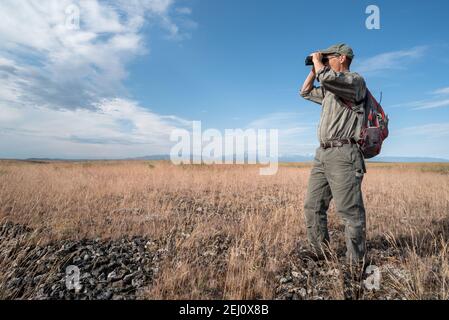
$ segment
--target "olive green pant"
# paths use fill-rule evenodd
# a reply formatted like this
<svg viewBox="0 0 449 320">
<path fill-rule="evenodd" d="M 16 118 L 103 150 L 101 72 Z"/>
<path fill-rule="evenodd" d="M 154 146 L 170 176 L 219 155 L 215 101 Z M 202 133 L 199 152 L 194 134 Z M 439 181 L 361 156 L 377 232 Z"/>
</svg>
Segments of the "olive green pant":
<svg viewBox="0 0 449 320">
<path fill-rule="evenodd" d="M 346 254 L 349 261 L 358 263 L 362 261 L 365 255 L 366 223 L 365 212 L 361 188 L 363 177 L 366 172 L 365 162 L 361 152 L 356 145 L 346 144 L 342 146 L 325 149 L 320 147 L 317 150 L 309 180 L 308 188 L 304 207 L 308 239 L 311 247 L 320 254 L 324 248 L 330 242 L 327 223 L 327 212 L 331 200 L 334 199 L 336 210 L 344 222 L 345 228 Z"/>
</svg>

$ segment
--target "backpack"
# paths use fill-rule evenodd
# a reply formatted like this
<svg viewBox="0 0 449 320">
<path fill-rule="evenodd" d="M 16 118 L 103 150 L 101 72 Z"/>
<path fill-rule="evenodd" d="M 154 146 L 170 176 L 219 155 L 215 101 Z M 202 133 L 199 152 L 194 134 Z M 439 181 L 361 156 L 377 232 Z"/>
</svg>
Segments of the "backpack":
<svg viewBox="0 0 449 320">
<path fill-rule="evenodd" d="M 363 112 L 358 113 L 359 120 L 358 137 L 357 143 L 365 159 L 370 159 L 380 154 L 383 141 L 388 137 L 389 133 L 388 127 L 389 119 L 379 102 L 375 99 L 368 89 L 364 101 Z"/>
</svg>

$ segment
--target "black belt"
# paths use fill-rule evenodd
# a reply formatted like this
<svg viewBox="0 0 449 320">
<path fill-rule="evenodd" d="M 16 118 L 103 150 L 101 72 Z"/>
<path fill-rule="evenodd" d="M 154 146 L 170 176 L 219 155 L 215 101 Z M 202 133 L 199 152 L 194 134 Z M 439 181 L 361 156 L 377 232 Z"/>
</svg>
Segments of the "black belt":
<svg viewBox="0 0 449 320">
<path fill-rule="evenodd" d="M 356 139 L 350 138 L 352 139 L 333 140 L 328 141 L 323 143 L 320 143 L 320 146 L 324 149 L 326 149 L 334 147 L 340 147 L 346 144 L 354 144 L 358 143 L 354 140 Z"/>
</svg>

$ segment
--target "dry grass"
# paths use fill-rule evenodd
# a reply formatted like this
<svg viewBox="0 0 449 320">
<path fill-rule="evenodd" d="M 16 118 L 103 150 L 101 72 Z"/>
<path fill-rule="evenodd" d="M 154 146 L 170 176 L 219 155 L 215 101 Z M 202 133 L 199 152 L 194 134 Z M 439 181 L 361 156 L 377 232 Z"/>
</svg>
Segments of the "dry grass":
<svg viewBox="0 0 449 320">
<path fill-rule="evenodd" d="M 26 225 L 36 230 L 38 242 L 50 242 L 65 239 L 99 238 L 108 239 L 128 235 L 149 236 L 162 242 L 168 253 L 158 277 L 146 293 L 146 299 L 275 299 L 280 276 L 294 264 L 294 253 L 306 244 L 303 211 L 303 204 L 310 168 L 309 164 L 283 164 L 277 175 L 269 177 L 259 176 L 257 166 L 173 166 L 166 162 L 128 161 L 66 163 L 62 162 L 41 163 L 31 162 L 1 161 L 0 166 L 0 219 Z M 363 187 L 368 226 L 368 245 L 373 262 L 382 269 L 381 291 L 364 293 L 359 297 L 367 299 L 386 298 L 409 299 L 447 299 L 449 295 L 448 239 L 449 225 L 449 166 L 442 164 L 369 164 Z M 344 249 L 341 222 L 332 203 L 329 213 L 335 253 Z M 343 285 L 340 281 L 329 281 L 328 298 L 345 298 Z M 328 270 L 338 269 L 338 257 L 328 262 Z"/>
</svg>

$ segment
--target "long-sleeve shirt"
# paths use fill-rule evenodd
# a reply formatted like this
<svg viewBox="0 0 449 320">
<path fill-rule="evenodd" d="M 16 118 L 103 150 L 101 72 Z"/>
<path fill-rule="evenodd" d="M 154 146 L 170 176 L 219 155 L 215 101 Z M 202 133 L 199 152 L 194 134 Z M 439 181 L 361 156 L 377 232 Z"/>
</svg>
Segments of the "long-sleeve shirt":
<svg viewBox="0 0 449 320">
<path fill-rule="evenodd" d="M 312 90 L 308 92 L 301 92 L 300 95 L 306 99 L 322 105 L 321 116 L 317 134 L 320 142 L 325 142 L 330 140 L 354 138 L 357 142 L 359 140 L 360 128 L 358 113 L 363 113 L 363 109 L 364 105 L 363 101 L 366 94 L 366 85 L 364 80 L 359 74 L 352 72 L 336 72 L 328 67 L 324 67 L 316 73 L 316 78 L 322 86 L 318 87 L 314 86 Z"/>
</svg>

